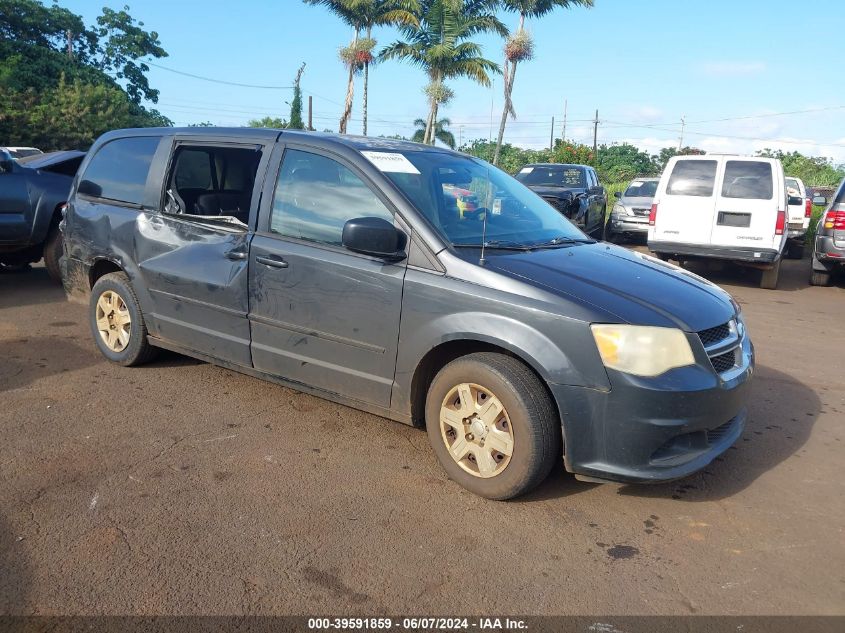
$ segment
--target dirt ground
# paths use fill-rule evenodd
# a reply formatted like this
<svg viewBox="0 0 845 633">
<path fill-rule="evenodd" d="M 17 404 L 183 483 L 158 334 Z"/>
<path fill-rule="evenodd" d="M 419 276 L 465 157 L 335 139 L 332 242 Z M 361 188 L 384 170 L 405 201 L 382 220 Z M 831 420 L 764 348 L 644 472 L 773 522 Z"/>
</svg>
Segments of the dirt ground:
<svg viewBox="0 0 845 633">
<path fill-rule="evenodd" d="M 779 291 L 759 290 L 759 273 L 731 270 L 703 273 L 729 290 L 742 305 L 758 356 L 749 427 L 737 444 L 700 474 L 679 482 L 652 487 L 579 483 L 560 466 L 537 492 L 507 504 L 479 499 L 448 480 L 435 461 L 424 432 L 174 354 L 165 354 L 148 366 L 131 369 L 109 365 L 92 346 L 84 306 L 68 303 L 40 266 L 27 273 L 0 276 L 0 613 L 30 614 L 845 614 L 845 489 L 842 466 L 845 417 L 845 287 L 808 287 L 809 262 L 785 261 Z"/>
</svg>

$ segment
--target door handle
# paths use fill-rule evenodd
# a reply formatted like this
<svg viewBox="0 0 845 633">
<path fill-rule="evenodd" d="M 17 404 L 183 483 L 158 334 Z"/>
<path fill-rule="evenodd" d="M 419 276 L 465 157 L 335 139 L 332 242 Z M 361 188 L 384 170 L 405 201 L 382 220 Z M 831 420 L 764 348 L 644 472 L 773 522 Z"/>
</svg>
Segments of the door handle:
<svg viewBox="0 0 845 633">
<path fill-rule="evenodd" d="M 274 268 L 287 268 L 289 263 L 276 256 L 256 256 L 256 262 Z"/>
<path fill-rule="evenodd" d="M 246 251 L 240 250 L 230 250 L 224 253 L 225 257 L 229 259 L 234 261 L 238 261 L 247 259 L 248 255 Z"/>
</svg>

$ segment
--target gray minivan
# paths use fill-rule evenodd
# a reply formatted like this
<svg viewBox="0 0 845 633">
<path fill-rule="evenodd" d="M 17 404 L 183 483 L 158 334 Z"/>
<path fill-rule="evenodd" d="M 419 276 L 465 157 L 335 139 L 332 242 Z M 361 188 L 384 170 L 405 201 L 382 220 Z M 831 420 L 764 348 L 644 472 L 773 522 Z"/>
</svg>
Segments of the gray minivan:
<svg viewBox="0 0 845 633">
<path fill-rule="evenodd" d="M 738 306 L 724 291 L 695 275 L 646 255 L 590 239 L 545 201 L 509 175 L 480 160 L 452 151 L 408 142 L 266 129 L 193 128 L 124 130 L 107 133 L 94 144 L 75 179 L 62 228 L 66 254 L 61 263 L 68 296 L 88 301 L 91 334 L 102 355 L 120 365 L 136 365 L 151 359 L 158 348 L 166 348 L 399 421 L 425 427 L 435 454 L 450 478 L 478 495 L 501 500 L 524 493 L 540 483 L 561 456 L 567 470 L 586 481 L 654 482 L 682 477 L 702 468 L 731 445 L 743 430 L 754 353 Z M 473 209 L 460 205 L 454 189 L 469 190 L 478 202 Z"/>
</svg>

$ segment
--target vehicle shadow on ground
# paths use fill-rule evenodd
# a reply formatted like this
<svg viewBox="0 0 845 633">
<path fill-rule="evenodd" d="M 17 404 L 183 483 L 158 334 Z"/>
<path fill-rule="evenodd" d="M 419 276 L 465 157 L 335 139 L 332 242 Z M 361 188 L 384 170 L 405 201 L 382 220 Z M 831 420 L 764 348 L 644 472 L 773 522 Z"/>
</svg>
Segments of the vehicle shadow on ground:
<svg viewBox="0 0 845 633">
<path fill-rule="evenodd" d="M 749 420 L 742 435 L 735 444 L 702 471 L 687 478 L 666 484 L 621 486 L 617 493 L 621 495 L 667 498 L 692 502 L 711 501 L 731 497 L 753 484 L 756 479 L 788 459 L 800 459 L 799 451 L 807 441 L 822 409 L 821 399 L 813 389 L 787 374 L 771 368 L 757 365 L 749 408 Z"/>
<path fill-rule="evenodd" d="M 28 305 L 52 303 L 65 300 L 65 295 L 62 285 L 52 280 L 43 266 L 38 266 L 22 271 L 6 271 L 0 272 L 0 309 Z"/>
<path fill-rule="evenodd" d="M 4 516 L 0 515 L 0 615 L 21 615 L 31 611 L 27 602 L 31 584 L 28 561 L 25 552 L 25 540 L 19 540 L 18 535 L 14 533 Z"/>
<path fill-rule="evenodd" d="M 55 336 L 34 336 L 8 339 L 2 341 L 3 352 L 0 367 L 0 393 L 21 388 L 49 376 L 88 367 L 99 361 L 92 347 L 82 346 L 68 339 Z"/>
</svg>

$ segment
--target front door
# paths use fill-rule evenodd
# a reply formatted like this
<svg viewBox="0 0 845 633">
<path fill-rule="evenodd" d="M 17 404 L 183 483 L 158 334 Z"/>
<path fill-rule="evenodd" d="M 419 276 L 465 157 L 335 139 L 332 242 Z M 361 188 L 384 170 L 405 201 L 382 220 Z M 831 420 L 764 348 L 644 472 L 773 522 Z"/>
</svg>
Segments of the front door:
<svg viewBox="0 0 845 633">
<path fill-rule="evenodd" d="M 381 217 L 394 222 L 393 212 L 386 201 L 353 166 L 336 156 L 306 147 L 288 146 L 284 151 L 275 187 L 266 186 L 257 233 L 250 248 L 250 319 L 252 331 L 252 357 L 255 368 L 290 380 L 373 405 L 389 407 L 397 351 L 405 262 L 392 263 L 346 250 L 340 242 L 344 222 L 357 217 Z"/>
<path fill-rule="evenodd" d="M 261 174 L 269 160 L 264 146 L 208 141 L 197 143 L 187 140 L 176 144 L 165 179 L 163 207 L 156 212 L 141 212 L 136 223 L 135 257 L 152 301 L 151 326 L 156 336 L 208 356 L 251 367 L 248 284 L 248 266 L 249 244 L 253 234 L 249 225 L 256 219 Z"/>
<path fill-rule="evenodd" d="M 25 242 L 29 237 L 31 231 L 32 215 L 27 180 L 22 168 L 14 164 L 9 171 L 4 171 L 0 167 L 0 242 Z"/>
</svg>

